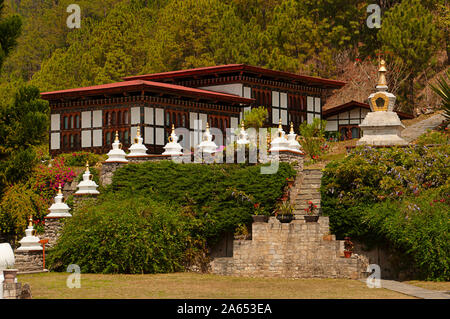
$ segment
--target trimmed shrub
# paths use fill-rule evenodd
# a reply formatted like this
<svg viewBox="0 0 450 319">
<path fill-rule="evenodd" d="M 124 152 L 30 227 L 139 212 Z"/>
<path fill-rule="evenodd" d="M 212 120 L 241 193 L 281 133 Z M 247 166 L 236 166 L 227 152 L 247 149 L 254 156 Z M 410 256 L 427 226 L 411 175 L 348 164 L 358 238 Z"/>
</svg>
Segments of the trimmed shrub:
<svg viewBox="0 0 450 319">
<path fill-rule="evenodd" d="M 82 272 L 97 273 L 127 273 L 131 274 L 146 273 L 162 273 L 180 271 L 184 270 L 186 259 L 184 254 L 186 250 L 196 248 L 188 244 L 194 242 L 190 235 L 196 226 L 195 220 L 190 216 L 182 213 L 176 207 L 153 201 L 147 197 L 136 197 L 130 198 L 113 196 L 105 198 L 95 205 L 86 205 L 74 214 L 72 218 L 66 220 L 62 234 L 57 243 L 56 247 L 50 251 L 48 260 L 51 270 L 64 271 L 69 264 L 76 264 L 80 266 Z"/>
</svg>

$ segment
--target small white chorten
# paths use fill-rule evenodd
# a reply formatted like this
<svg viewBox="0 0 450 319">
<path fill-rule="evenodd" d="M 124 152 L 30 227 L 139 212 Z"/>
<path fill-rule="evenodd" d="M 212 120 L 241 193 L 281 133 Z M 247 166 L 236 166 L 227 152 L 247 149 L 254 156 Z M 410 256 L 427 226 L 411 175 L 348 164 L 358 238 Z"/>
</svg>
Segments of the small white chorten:
<svg viewBox="0 0 450 319">
<path fill-rule="evenodd" d="M 59 184 L 58 192 L 55 198 L 55 202 L 53 203 L 49 209 L 50 213 L 45 217 L 59 218 L 72 217 L 72 216 L 69 212 L 70 208 L 67 204 L 63 202 L 63 195 L 61 189 L 61 184 Z"/>
<path fill-rule="evenodd" d="M 74 194 L 78 195 L 91 194 L 99 194 L 99 193 L 98 189 L 97 191 L 98 185 L 92 180 L 93 176 L 90 172 L 88 163 L 86 163 L 86 170 L 84 174 L 83 175 L 83 180 L 77 185 L 78 189 L 78 191 Z"/>
<path fill-rule="evenodd" d="M 125 158 L 126 154 L 122 149 L 122 143 L 120 143 L 118 133 L 116 130 L 115 142 L 112 145 L 113 149 L 107 154 L 109 158 L 104 162 L 121 162 L 126 163 L 129 161 Z"/>
<path fill-rule="evenodd" d="M 288 146 L 290 150 L 298 152 L 301 152 L 301 147 L 299 143 L 296 138 L 297 136 L 297 135 L 294 131 L 293 124 L 291 121 L 290 132 L 287 137 L 288 143 L 289 143 Z"/>
<path fill-rule="evenodd" d="M 172 130 L 171 134 L 168 138 L 168 142 L 163 148 L 166 150 L 161 154 L 164 155 L 179 156 L 183 155 L 182 148 L 182 147 L 178 142 L 178 137 L 175 132 L 175 128 L 173 124 L 172 126 Z"/>
<path fill-rule="evenodd" d="M 143 139 L 140 134 L 140 127 L 137 127 L 137 133 L 135 139 L 134 137 L 134 142 L 129 149 L 130 153 L 129 152 L 128 156 L 145 156 L 148 154 L 146 153 L 147 149 L 146 147 L 143 143 Z"/>
<path fill-rule="evenodd" d="M 246 145 L 250 143 L 250 141 L 248 139 L 248 134 L 245 130 L 244 123 L 242 120 L 241 124 L 241 128 L 240 132 L 238 136 L 237 145 Z"/>
<path fill-rule="evenodd" d="M 277 137 L 271 142 L 271 147 L 269 151 L 272 152 L 283 151 L 290 150 L 289 147 L 289 143 L 287 139 L 286 140 L 285 132 L 283 131 L 281 119 L 279 121 L 279 125 L 277 133 Z"/>
<path fill-rule="evenodd" d="M 198 145 L 199 151 L 203 153 L 210 153 L 208 154 L 216 153 L 218 148 L 216 144 L 212 141 L 213 136 L 211 134 L 209 130 L 209 125 L 207 122 L 206 127 L 206 129 L 204 133 L 202 142 Z"/>
<path fill-rule="evenodd" d="M 25 231 L 26 235 L 19 243 L 22 245 L 16 250 L 19 251 L 42 251 L 43 249 L 40 243 L 39 244 L 40 239 L 36 236 L 34 236 L 33 232 L 34 232 L 32 215 L 29 218 L 29 225 Z"/>
</svg>

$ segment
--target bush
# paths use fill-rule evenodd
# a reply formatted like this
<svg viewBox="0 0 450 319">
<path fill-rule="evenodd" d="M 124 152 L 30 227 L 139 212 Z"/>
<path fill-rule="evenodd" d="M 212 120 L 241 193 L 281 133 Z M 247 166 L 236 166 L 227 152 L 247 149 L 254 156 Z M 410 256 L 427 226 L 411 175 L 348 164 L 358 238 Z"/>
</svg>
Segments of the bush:
<svg viewBox="0 0 450 319">
<path fill-rule="evenodd" d="M 450 136 L 448 132 L 448 131 L 441 132 L 428 130 L 425 134 L 421 135 L 417 140 L 417 144 L 424 146 L 424 145 L 433 144 L 449 144 L 450 142 Z"/>
<path fill-rule="evenodd" d="M 119 198 L 115 195 L 111 197 L 105 197 L 95 205 L 84 206 L 71 218 L 67 220 L 56 246 L 50 251 L 48 261 L 51 270 L 64 271 L 70 263 L 80 265 L 82 272 L 97 273 L 127 273 L 131 274 L 148 273 L 161 273 L 183 271 L 187 262 L 185 252 L 194 248 L 190 243 L 196 243 L 191 234 L 196 226 L 195 219 L 187 214 L 183 214 L 175 207 L 151 200 L 147 197 Z"/>
<path fill-rule="evenodd" d="M 55 159 L 62 159 L 64 162 L 66 166 L 73 167 L 84 167 L 88 161 L 91 167 L 98 163 L 99 161 L 103 160 L 103 156 L 101 155 L 96 154 L 87 152 L 74 152 L 72 153 L 66 153 L 58 155 Z"/>
<path fill-rule="evenodd" d="M 235 164 L 217 164 L 209 165 L 187 164 L 177 164 L 171 161 L 163 161 L 158 163 L 148 162 L 140 164 L 129 164 L 117 170 L 114 175 L 112 183 L 106 192 L 132 197 L 137 196 L 147 196 L 159 202 L 166 203 L 173 203 L 181 207 L 190 207 L 204 224 L 202 236 L 212 242 L 223 232 L 233 232 L 236 226 L 242 223 L 250 223 L 255 203 L 267 212 L 273 212 L 277 199 L 283 195 L 283 189 L 287 183 L 286 178 L 295 176 L 296 171 L 287 163 L 280 163 L 279 170 L 275 175 L 260 174 L 261 165 L 250 166 Z M 249 196 L 247 200 L 237 200 L 235 194 L 241 192 Z"/>
<path fill-rule="evenodd" d="M 348 236 L 359 239 L 369 244 L 388 242 L 412 259 L 424 278 L 438 280 L 449 280 L 449 263 L 450 255 L 448 231 L 450 226 L 449 219 L 449 155 L 450 146 L 444 145 L 437 147 L 416 146 L 418 147 L 376 149 L 371 147 L 357 148 L 343 160 L 328 163 L 323 176 L 321 189 L 323 214 L 329 216 L 331 231 L 341 238 Z"/>
<path fill-rule="evenodd" d="M 311 159 L 315 160 L 319 159 L 319 156 L 328 151 L 328 145 L 326 144 L 325 133 L 326 121 L 314 118 L 313 123 L 309 124 L 307 122 L 303 122 L 300 126 L 300 143 L 304 151 L 309 155 Z"/>
<path fill-rule="evenodd" d="M 10 187 L 5 193 L 0 203 L 0 233 L 2 233 L 13 239 L 16 238 L 21 239 L 28 224 L 29 215 L 33 216 L 33 220 L 41 222 L 47 212 L 48 202 L 32 191 L 28 185 L 24 184 L 17 184 Z"/>
</svg>

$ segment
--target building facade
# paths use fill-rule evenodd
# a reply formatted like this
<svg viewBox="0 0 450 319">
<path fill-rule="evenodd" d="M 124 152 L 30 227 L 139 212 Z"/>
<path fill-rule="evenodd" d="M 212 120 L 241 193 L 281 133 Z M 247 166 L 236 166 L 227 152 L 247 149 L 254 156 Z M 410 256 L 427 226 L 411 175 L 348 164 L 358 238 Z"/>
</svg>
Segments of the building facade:
<svg viewBox="0 0 450 319">
<path fill-rule="evenodd" d="M 315 117 L 322 118 L 322 107 L 323 101 L 330 91 L 345 86 L 344 82 L 271 70 L 240 64 L 226 65 L 127 77 L 122 82 L 43 93 L 42 98 L 49 101 L 51 112 L 51 121 L 49 146 L 51 155 L 82 150 L 100 153 L 109 152 L 116 130 L 125 149 L 129 146 L 139 127 L 149 154 L 161 154 L 172 126 L 186 128 L 190 136 L 181 136 L 180 142 L 184 148 L 194 146 L 201 138 L 201 130 L 205 128 L 207 121 L 211 127 L 220 129 L 225 137 L 226 128 L 237 129 L 245 111 L 257 106 L 265 106 L 270 113 L 266 126 L 273 126 L 281 120 L 286 130 L 291 121 L 296 129 L 304 121 L 311 122 Z M 222 145 L 227 141 L 215 141 Z"/>
</svg>

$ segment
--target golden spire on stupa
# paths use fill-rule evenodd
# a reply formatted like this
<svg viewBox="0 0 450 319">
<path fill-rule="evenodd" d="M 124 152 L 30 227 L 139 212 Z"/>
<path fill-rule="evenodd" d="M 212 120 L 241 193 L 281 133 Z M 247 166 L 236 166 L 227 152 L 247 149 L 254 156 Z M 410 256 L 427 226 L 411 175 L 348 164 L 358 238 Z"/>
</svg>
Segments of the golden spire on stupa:
<svg viewBox="0 0 450 319">
<path fill-rule="evenodd" d="M 89 162 L 87 161 L 85 166 L 86 168 L 85 172 L 86 170 L 86 172 L 90 172 L 89 169 Z"/>
<path fill-rule="evenodd" d="M 291 122 L 290 127 L 290 134 L 293 134 L 294 132 L 293 122 Z"/>
<path fill-rule="evenodd" d="M 32 227 L 33 225 L 33 217 L 31 214 L 29 217 L 29 227 Z"/>
<path fill-rule="evenodd" d="M 115 136 L 115 142 L 119 142 L 119 136 L 118 131 L 116 131 Z"/>
<path fill-rule="evenodd" d="M 62 183 L 59 183 L 58 192 L 57 194 L 60 195 L 62 195 L 61 184 Z"/>
<path fill-rule="evenodd" d="M 385 73 L 387 72 L 386 64 L 385 60 L 382 59 L 380 62 L 380 66 L 378 71 L 379 73 L 379 78 L 377 86 L 383 87 L 387 87 L 387 82 Z"/>
</svg>

